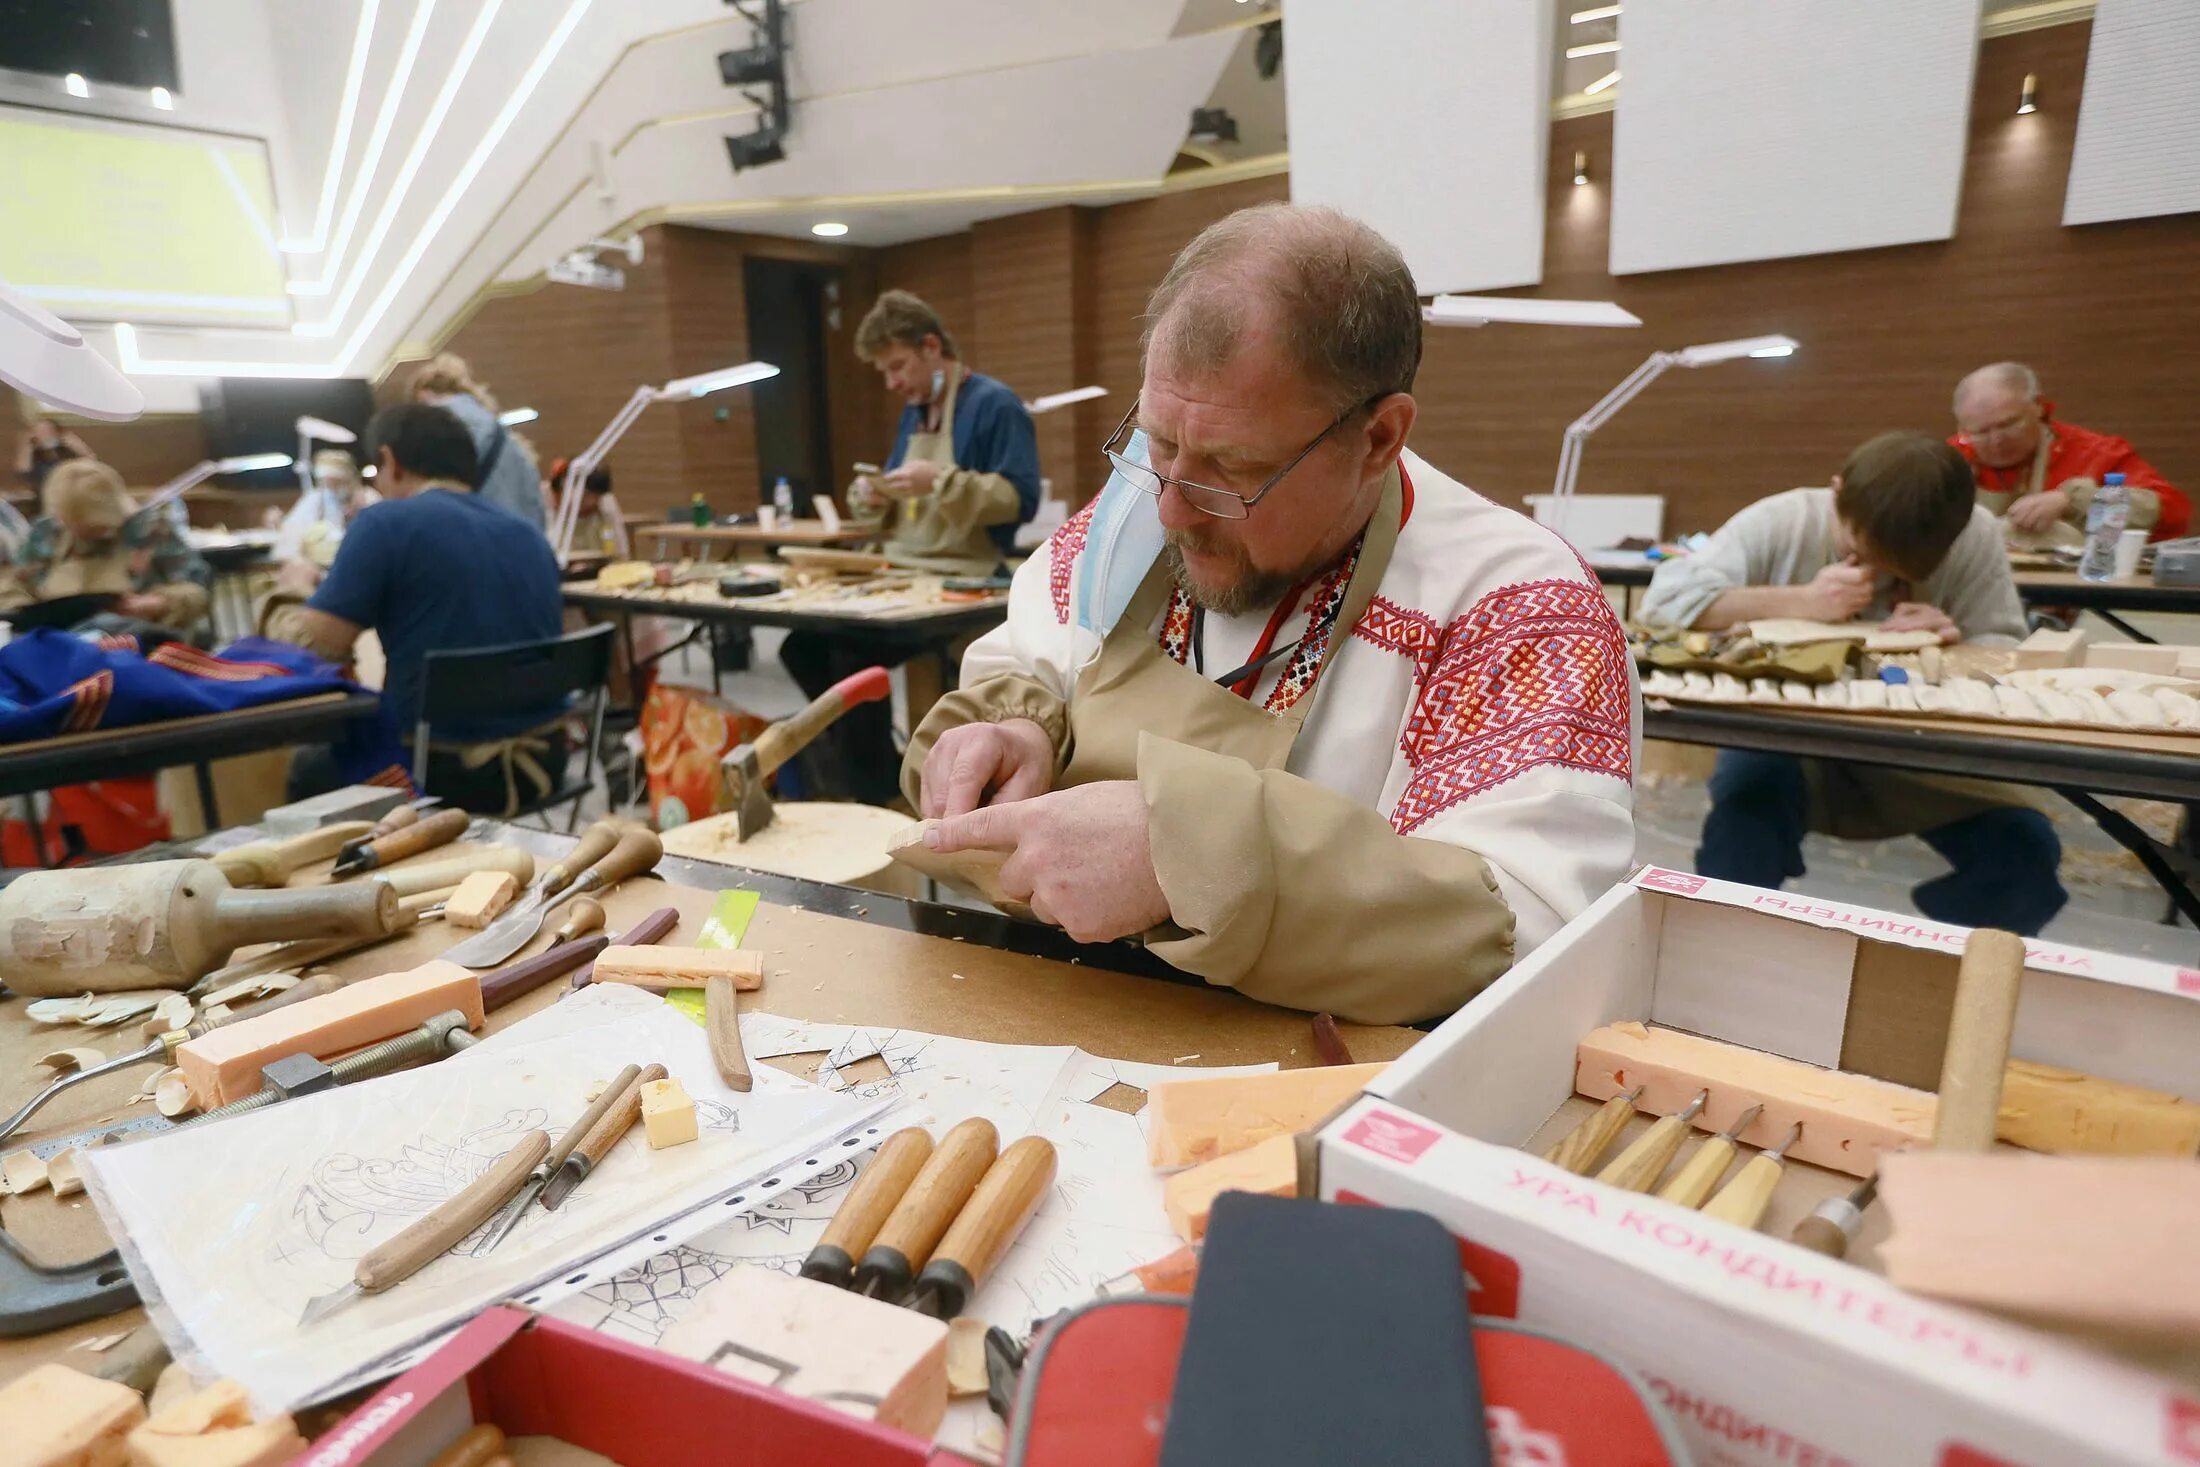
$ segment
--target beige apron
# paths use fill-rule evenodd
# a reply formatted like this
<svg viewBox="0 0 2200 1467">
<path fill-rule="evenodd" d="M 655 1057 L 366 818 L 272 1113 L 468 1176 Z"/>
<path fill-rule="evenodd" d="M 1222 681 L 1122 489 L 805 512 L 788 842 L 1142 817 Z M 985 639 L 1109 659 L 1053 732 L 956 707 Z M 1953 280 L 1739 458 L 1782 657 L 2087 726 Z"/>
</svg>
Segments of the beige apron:
<svg viewBox="0 0 2200 1467">
<path fill-rule="evenodd" d="M 967 505 L 955 502 L 956 497 L 935 492 L 917 498 L 892 500 L 884 551 L 897 562 L 948 575 L 989 576 L 999 567 L 1003 556 L 983 525 L 975 523 Z M 953 425 L 960 384 L 965 373 L 959 368 L 951 373 L 939 406 L 939 429 L 913 431 L 900 462 L 926 461 L 937 465 L 942 472 L 935 489 L 945 484 L 946 475 L 959 467 L 953 459 Z"/>
<path fill-rule="evenodd" d="M 135 588 L 130 566 L 130 553 L 116 544 L 99 553 L 87 553 L 83 547 L 72 542 L 51 565 L 40 584 L 30 589 L 38 600 L 50 600 L 82 594 L 131 594 Z"/>
<path fill-rule="evenodd" d="M 1402 500 L 1394 474 L 1366 528 L 1354 572 L 1330 634 L 1330 644 L 1314 684 L 1285 712 L 1274 715 L 1165 653 L 1153 629 L 1171 594 L 1172 578 L 1158 559 L 1102 645 L 1098 658 L 1080 673 L 1069 708 L 1071 754 L 1059 787 L 1136 777 L 1139 736 L 1144 732 L 1243 761 L 1258 769 L 1283 769 L 1322 685 L 1319 677 L 1368 606 L 1388 567 L 1396 541 Z"/>
<path fill-rule="evenodd" d="M 2026 487 L 2022 492 L 1989 489 L 1982 485 L 1977 488 L 1977 502 L 2005 524 L 2008 543 L 2013 549 L 2040 549 L 2083 545 L 2084 532 L 2066 519 L 2057 521 L 2044 532 L 2036 533 L 2022 530 L 2006 521 L 2008 510 L 2017 499 L 2044 491 L 2053 437 L 2051 428 L 2043 426 Z"/>
</svg>

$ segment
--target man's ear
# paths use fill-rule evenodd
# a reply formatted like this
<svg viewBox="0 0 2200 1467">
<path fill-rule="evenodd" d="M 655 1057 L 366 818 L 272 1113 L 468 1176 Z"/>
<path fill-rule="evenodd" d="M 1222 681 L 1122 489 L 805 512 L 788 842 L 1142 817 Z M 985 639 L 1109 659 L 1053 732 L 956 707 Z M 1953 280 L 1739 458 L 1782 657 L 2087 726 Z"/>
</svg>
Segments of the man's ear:
<svg viewBox="0 0 2200 1467">
<path fill-rule="evenodd" d="M 1417 417 L 1417 403 L 1409 393 L 1397 392 L 1386 396 L 1373 405 L 1368 431 L 1369 447 L 1366 466 L 1371 477 L 1388 472 L 1404 449 L 1408 435 Z"/>
<path fill-rule="evenodd" d="M 1830 486 L 1837 495 L 1843 487 L 1843 477 L 1837 472 L 1831 476 L 1830 482 Z"/>
</svg>

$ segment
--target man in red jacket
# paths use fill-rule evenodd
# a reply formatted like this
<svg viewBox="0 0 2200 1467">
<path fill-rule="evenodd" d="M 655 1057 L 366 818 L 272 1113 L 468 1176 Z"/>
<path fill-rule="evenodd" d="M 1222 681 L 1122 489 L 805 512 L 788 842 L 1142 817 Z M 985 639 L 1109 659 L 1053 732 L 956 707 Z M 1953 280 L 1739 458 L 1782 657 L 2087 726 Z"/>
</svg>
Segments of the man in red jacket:
<svg viewBox="0 0 2200 1467">
<path fill-rule="evenodd" d="M 2032 540 L 2074 543 L 2081 539 L 2090 502 L 2106 474 L 2121 473 L 2130 492 L 2128 528 L 2148 530 L 2153 541 L 2185 535 L 2190 519 L 2190 502 L 2123 439 L 2052 419 L 2053 405 L 2041 396 L 2036 373 L 2022 364 L 2004 361 L 1977 369 L 1958 383 L 1953 402 L 1958 431 L 1950 440 L 1974 466 L 1979 502 Z"/>
</svg>

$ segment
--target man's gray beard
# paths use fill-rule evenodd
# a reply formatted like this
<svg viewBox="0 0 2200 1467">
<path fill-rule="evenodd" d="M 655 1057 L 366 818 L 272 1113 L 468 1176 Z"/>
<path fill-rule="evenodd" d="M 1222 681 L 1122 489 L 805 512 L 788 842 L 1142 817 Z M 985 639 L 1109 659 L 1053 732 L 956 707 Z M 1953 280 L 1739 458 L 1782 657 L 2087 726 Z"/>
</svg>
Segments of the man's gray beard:
<svg viewBox="0 0 2200 1467">
<path fill-rule="evenodd" d="M 1220 589 L 1200 586 L 1191 577 L 1178 544 L 1172 541 L 1164 544 L 1162 555 L 1163 565 L 1179 588 L 1183 589 L 1194 603 L 1206 610 L 1228 616 L 1241 615 L 1275 605 L 1303 576 L 1252 570 L 1236 583 Z"/>
</svg>

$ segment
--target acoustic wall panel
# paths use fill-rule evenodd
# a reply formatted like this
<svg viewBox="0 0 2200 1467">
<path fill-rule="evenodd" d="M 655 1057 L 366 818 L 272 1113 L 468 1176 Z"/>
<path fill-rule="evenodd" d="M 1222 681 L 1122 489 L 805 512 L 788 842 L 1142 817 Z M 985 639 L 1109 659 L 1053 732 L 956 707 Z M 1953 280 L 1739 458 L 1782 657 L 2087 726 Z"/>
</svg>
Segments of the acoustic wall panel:
<svg viewBox="0 0 2200 1467">
<path fill-rule="evenodd" d="M 1610 265 L 1621 274 L 1852 250 L 1948 238 L 1954 233 L 1979 27 L 1979 0 L 1629 0 L 1620 25 L 1622 81 L 1616 111 Z"/>
<path fill-rule="evenodd" d="M 2063 221 L 2067 225 L 2200 211 L 2200 0 L 2097 0 Z"/>
<path fill-rule="evenodd" d="M 1293 201 L 1332 205 L 1366 221 L 1400 246 L 1422 294 L 1497 289 L 1541 282 L 1554 0 L 1382 0 L 1290 0 L 1285 51 L 1287 124 Z"/>
</svg>

